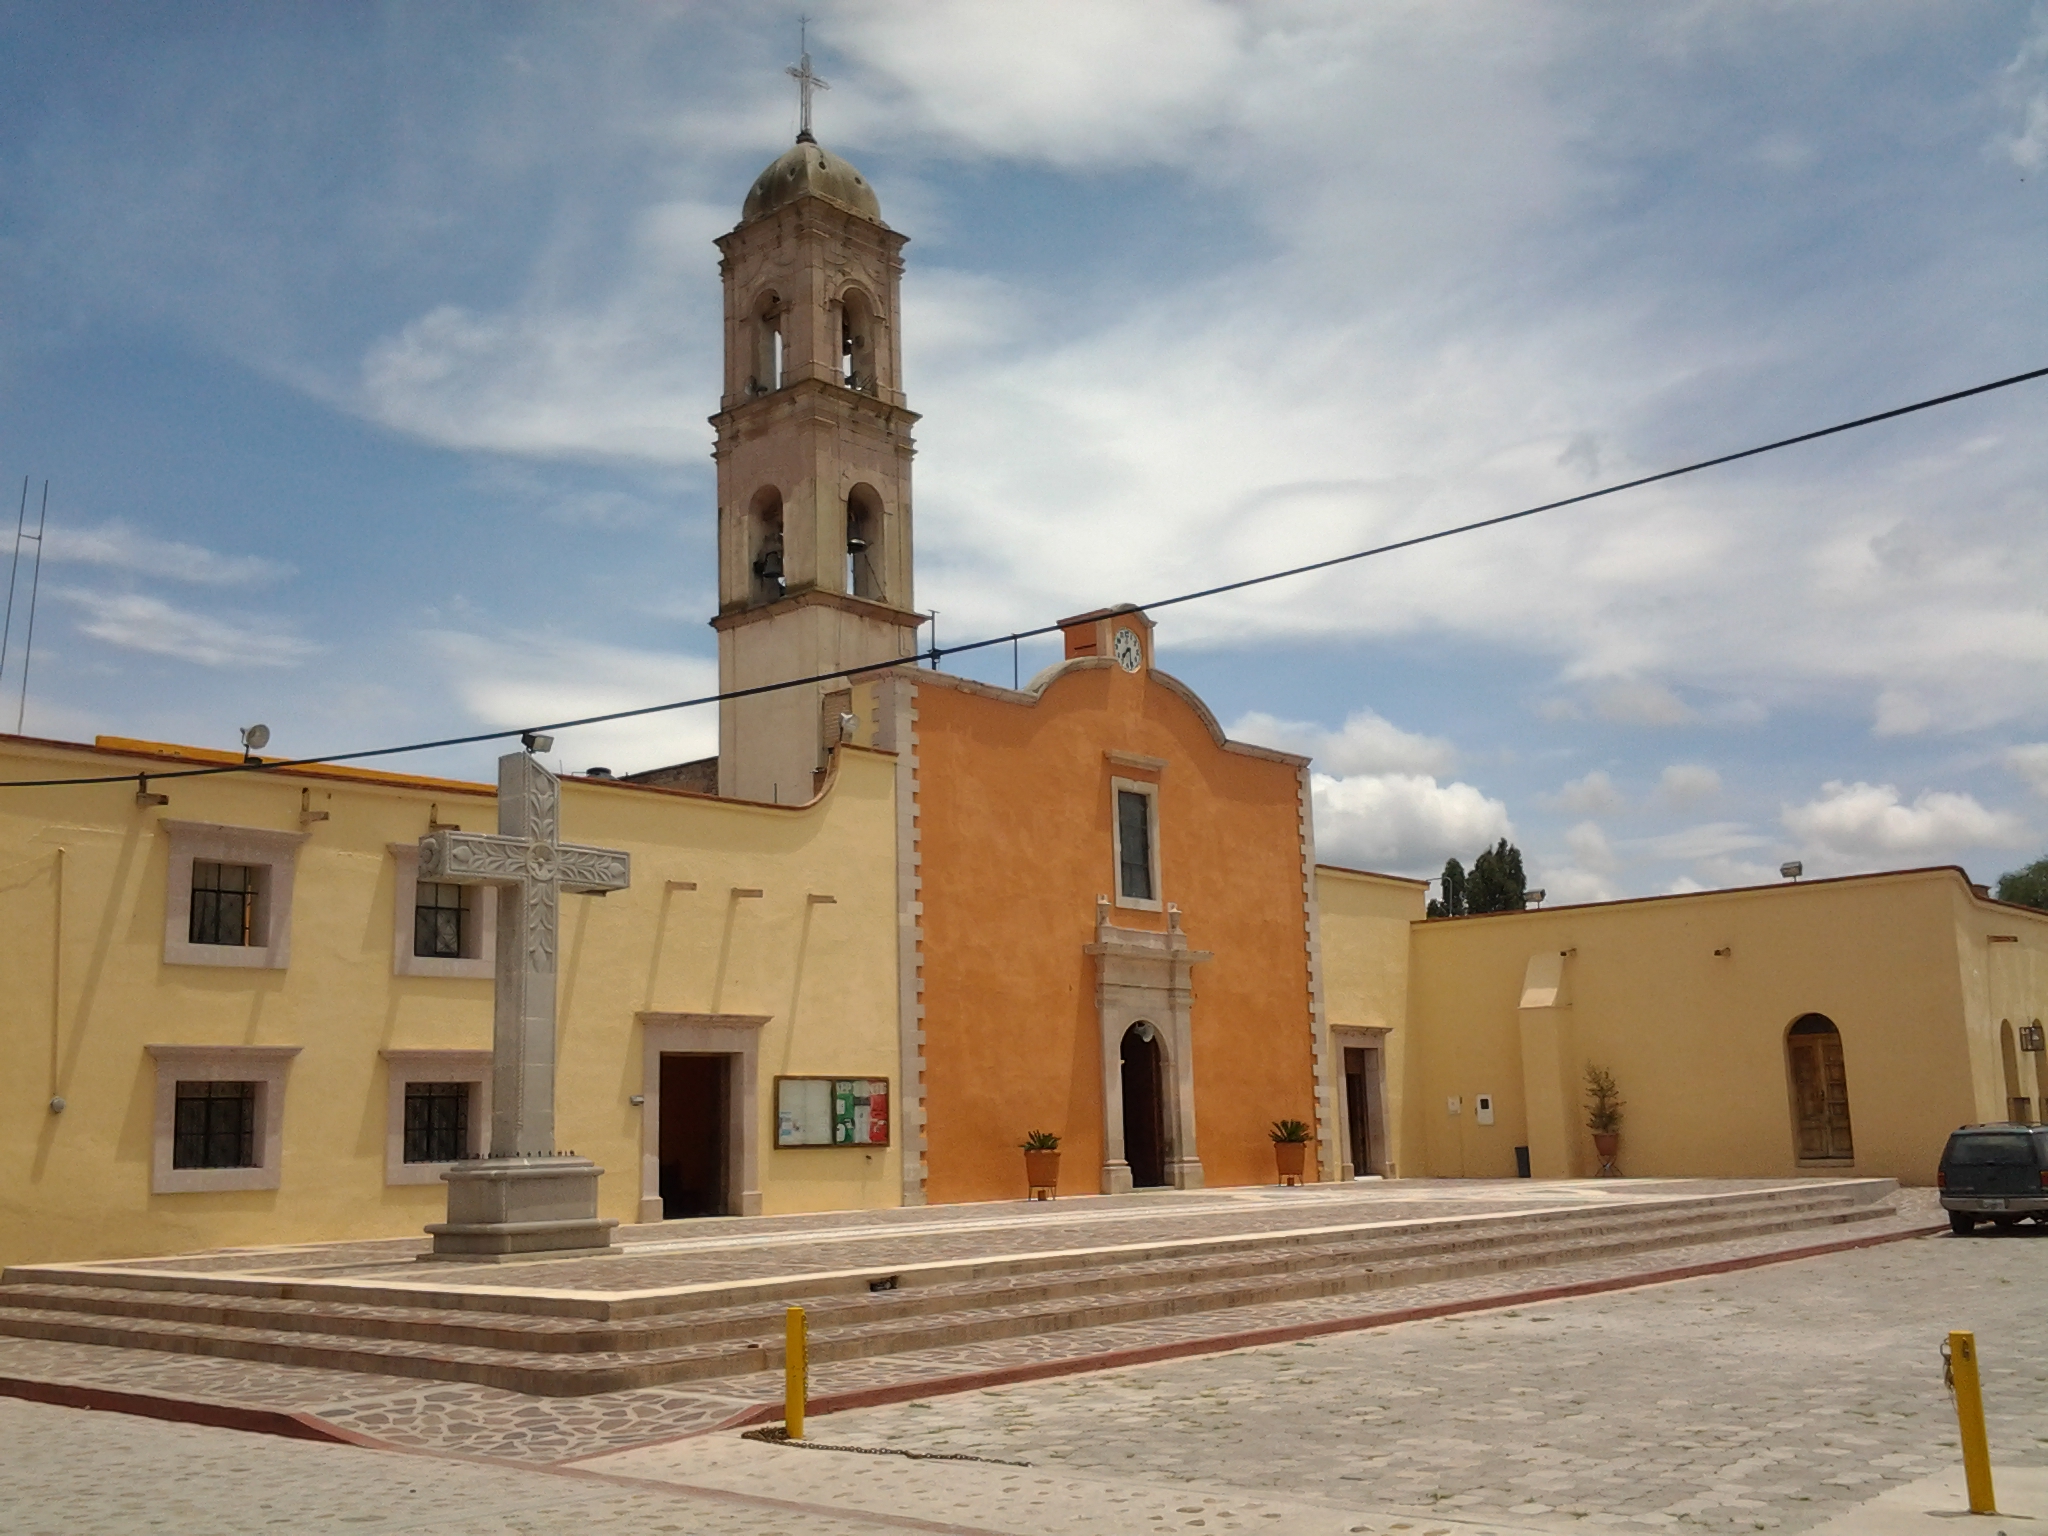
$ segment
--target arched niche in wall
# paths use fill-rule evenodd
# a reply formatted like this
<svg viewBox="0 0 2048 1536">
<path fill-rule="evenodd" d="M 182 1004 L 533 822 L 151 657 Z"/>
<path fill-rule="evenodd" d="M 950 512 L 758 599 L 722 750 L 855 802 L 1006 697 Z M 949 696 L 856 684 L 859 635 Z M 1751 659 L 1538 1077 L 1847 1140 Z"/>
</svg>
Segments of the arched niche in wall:
<svg viewBox="0 0 2048 1536">
<path fill-rule="evenodd" d="M 785 593 L 783 501 L 779 488 L 765 485 L 756 492 L 750 504 L 747 522 L 749 563 L 753 580 L 753 597 L 756 602 L 773 602 Z"/>
<path fill-rule="evenodd" d="M 751 351 L 752 359 L 750 392 L 757 394 L 781 389 L 783 382 L 785 341 L 782 326 L 783 305 L 779 295 L 771 289 L 759 295 L 750 310 Z"/>
<path fill-rule="evenodd" d="M 870 485 L 863 483 L 853 487 L 847 497 L 845 512 L 847 561 L 846 590 L 855 596 L 879 602 L 887 600 L 887 556 L 884 511 L 880 494 Z"/>
<path fill-rule="evenodd" d="M 867 393 L 876 393 L 878 374 L 878 320 L 873 302 L 863 289 L 849 286 L 840 299 L 841 325 L 842 381 L 847 388 Z"/>
</svg>

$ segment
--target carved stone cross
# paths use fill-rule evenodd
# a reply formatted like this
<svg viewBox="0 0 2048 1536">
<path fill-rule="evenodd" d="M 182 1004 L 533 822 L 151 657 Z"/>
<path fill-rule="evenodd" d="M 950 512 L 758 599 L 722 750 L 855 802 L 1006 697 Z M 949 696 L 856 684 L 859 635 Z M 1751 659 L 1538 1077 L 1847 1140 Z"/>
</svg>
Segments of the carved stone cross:
<svg viewBox="0 0 2048 1536">
<path fill-rule="evenodd" d="M 559 894 L 624 890 L 631 876 L 628 853 L 559 843 L 559 780 L 531 755 L 522 751 L 499 758 L 497 835 L 443 829 L 420 839 L 419 879 L 495 887 L 498 906 L 490 1157 L 503 1158 L 554 1152 L 554 1100 Z"/>
</svg>

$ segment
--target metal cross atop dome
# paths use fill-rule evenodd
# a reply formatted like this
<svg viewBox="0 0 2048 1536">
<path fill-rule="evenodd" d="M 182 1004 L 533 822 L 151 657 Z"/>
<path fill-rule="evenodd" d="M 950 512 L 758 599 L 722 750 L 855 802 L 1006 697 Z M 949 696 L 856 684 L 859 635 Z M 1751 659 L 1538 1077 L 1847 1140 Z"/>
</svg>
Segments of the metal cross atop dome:
<svg viewBox="0 0 2048 1536">
<path fill-rule="evenodd" d="M 800 101 L 800 129 L 797 142 L 815 142 L 812 130 L 812 101 L 815 90 L 829 90 L 829 83 L 814 73 L 807 47 L 807 17 L 800 20 L 800 64 L 786 68 L 786 72 L 798 82 Z"/>
</svg>

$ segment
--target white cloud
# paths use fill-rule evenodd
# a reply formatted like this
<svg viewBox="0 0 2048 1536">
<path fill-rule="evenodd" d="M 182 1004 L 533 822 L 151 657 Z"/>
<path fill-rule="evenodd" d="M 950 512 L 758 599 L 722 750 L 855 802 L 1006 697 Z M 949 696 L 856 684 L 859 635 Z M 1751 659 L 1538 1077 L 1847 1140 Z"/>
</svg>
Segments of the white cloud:
<svg viewBox="0 0 2048 1536">
<path fill-rule="evenodd" d="M 2010 813 L 1988 809 L 1968 794 L 1928 790 L 1906 805 L 1895 786 L 1829 781 L 1817 800 L 1783 808 L 1782 819 L 1790 832 L 1836 862 L 1896 857 L 1950 857 L 1961 848 L 2011 848 L 2027 842 L 2029 833 L 2022 819 Z"/>
<path fill-rule="evenodd" d="M 1613 873 L 1618 866 L 1618 861 L 1601 827 L 1596 822 L 1586 821 L 1572 826 L 1566 833 L 1566 843 L 1575 864 L 1592 873 L 1605 875 Z"/>
<path fill-rule="evenodd" d="M 1935 721 L 1935 712 L 1925 699 L 1913 693 L 1896 689 L 1887 689 L 1881 692 L 1876 702 L 1873 730 L 1878 736 L 1901 736 L 1918 734 L 1927 730 Z"/>
<path fill-rule="evenodd" d="M 2006 751 L 2004 761 L 2010 770 L 2029 784 L 2037 794 L 2048 795 L 2048 742 L 2016 745 Z"/>
<path fill-rule="evenodd" d="M 561 636 L 489 635 L 442 629 L 422 636 L 440 660 L 463 708 L 477 724 L 492 727 L 532 726 L 715 693 L 718 687 L 716 662 L 702 657 L 633 650 Z M 620 774 L 716 755 L 718 713 L 713 705 L 557 731 L 554 754 L 568 772 L 602 765 Z"/>
<path fill-rule="evenodd" d="M 251 585 L 284 579 L 295 573 L 292 565 L 257 555 L 225 555 L 185 542 L 161 540 L 115 520 L 95 527 L 52 526 L 47 533 L 46 559 L 54 563 L 85 564 L 198 584 L 225 585 Z"/>
<path fill-rule="evenodd" d="M 1660 858 L 1685 861 L 1711 860 L 1737 852 L 1770 846 L 1770 839 L 1755 833 L 1745 822 L 1723 821 L 1696 825 L 1666 834 L 1643 839 L 1631 845 L 1643 848 Z"/>
<path fill-rule="evenodd" d="M 1468 862 L 1476 851 L 1513 832 L 1505 805 L 1466 783 L 1439 784 L 1433 776 L 1407 774 L 1360 775 L 1346 778 L 1312 775 L 1318 857 L 1329 862 L 1397 872 L 1433 873 L 1448 856 Z"/>
<path fill-rule="evenodd" d="M 1599 873 L 1572 864 L 1546 871 L 1540 888 L 1545 892 L 1547 906 L 1613 901 L 1620 893 L 1609 879 Z"/>
<path fill-rule="evenodd" d="M 1997 94 L 2008 119 L 2008 128 L 1996 139 L 1996 147 L 2024 172 L 2037 172 L 2048 164 L 2048 9 L 2037 8 L 2033 30 L 2001 73 Z"/>
<path fill-rule="evenodd" d="M 296 665 L 320 649 L 292 632 L 280 621 L 261 618 L 234 619 L 184 610 L 154 597 L 138 594 L 108 594 L 73 588 L 60 590 L 58 595 L 86 612 L 78 627 L 86 634 L 117 647 L 171 657 L 211 667 L 276 667 Z"/>
<path fill-rule="evenodd" d="M 1310 756 L 1323 773 L 1337 777 L 1394 773 L 1433 775 L 1448 773 L 1455 767 L 1456 754 L 1448 740 L 1404 731 L 1371 710 L 1360 710 L 1348 716 L 1341 730 L 1333 732 L 1313 723 L 1283 720 L 1262 712 L 1247 712 L 1227 728 L 1231 738 Z"/>
<path fill-rule="evenodd" d="M 1694 710 L 1666 685 L 1643 680 L 1632 680 L 1612 683 L 1598 690 L 1595 696 L 1595 708 L 1602 718 L 1617 723 L 1668 726 L 1688 723 L 1696 718 Z"/>
<path fill-rule="evenodd" d="M 1626 800 L 1605 770 L 1593 770 L 1578 779 L 1566 782 L 1554 795 L 1540 798 L 1542 804 L 1568 813 L 1586 816 L 1613 814 L 1625 808 Z"/>
<path fill-rule="evenodd" d="M 1658 796 L 1666 805 L 1679 810 L 1688 810 L 1716 799 L 1722 794 L 1722 783 L 1719 775 L 1713 768 L 1701 765 L 1671 764 L 1664 768 L 1659 781 Z"/>
</svg>

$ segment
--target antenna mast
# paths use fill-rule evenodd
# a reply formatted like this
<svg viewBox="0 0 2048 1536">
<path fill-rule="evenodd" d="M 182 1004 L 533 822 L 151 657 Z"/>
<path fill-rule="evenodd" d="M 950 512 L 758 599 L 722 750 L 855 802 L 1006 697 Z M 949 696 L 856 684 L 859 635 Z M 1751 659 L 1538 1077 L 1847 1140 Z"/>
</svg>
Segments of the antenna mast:
<svg viewBox="0 0 2048 1536">
<path fill-rule="evenodd" d="M 0 678 L 4 678 L 8 642 L 11 637 L 11 619 L 25 518 L 26 497 L 29 486 L 29 477 L 25 475 L 21 494 L 16 537 L 10 574 L 4 624 L 0 622 Z"/>
</svg>

